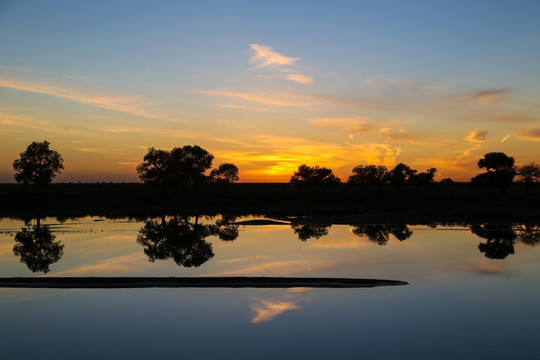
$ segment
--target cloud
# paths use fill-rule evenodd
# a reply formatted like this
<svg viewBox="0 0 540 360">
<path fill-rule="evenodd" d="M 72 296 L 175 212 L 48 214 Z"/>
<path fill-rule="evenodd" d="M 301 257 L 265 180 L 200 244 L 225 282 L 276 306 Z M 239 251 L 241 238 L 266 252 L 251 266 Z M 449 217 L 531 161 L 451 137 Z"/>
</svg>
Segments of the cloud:
<svg viewBox="0 0 540 360">
<path fill-rule="evenodd" d="M 263 108 L 255 108 L 238 105 L 230 104 L 219 104 L 218 107 L 227 109 L 240 110 L 252 111 L 261 112 L 265 112 L 269 111 L 269 109 Z"/>
<path fill-rule="evenodd" d="M 273 105 L 297 107 L 321 105 L 335 103 L 332 99 L 316 95 L 313 95 L 290 91 L 280 92 L 272 92 L 260 93 L 254 92 L 250 93 L 246 92 L 219 91 L 205 90 L 193 90 L 192 92 L 196 93 L 229 97 L 236 98 L 258 103 Z"/>
<path fill-rule="evenodd" d="M 402 128 L 394 131 L 390 128 L 384 128 L 379 131 L 379 136 L 383 137 L 384 139 L 391 140 L 398 142 L 403 142 L 413 144 L 440 144 L 440 142 L 436 139 L 440 134 L 424 132 L 411 132 L 406 130 Z"/>
<path fill-rule="evenodd" d="M 537 129 L 523 130 L 515 133 L 515 136 L 521 139 L 532 141 L 540 141 L 540 128 Z"/>
<path fill-rule="evenodd" d="M 30 82 L 18 80 L 14 80 L 0 77 L 0 87 L 8 88 L 16 90 L 37 93 L 66 99 L 115 111 L 127 113 L 138 116 L 155 119 L 171 121 L 181 121 L 181 120 L 163 115 L 149 110 L 147 107 L 158 104 L 154 102 L 143 101 L 142 97 L 132 96 L 114 96 L 98 94 L 92 94 L 72 88 L 68 88 L 60 85 L 56 85 L 43 82 Z"/>
<path fill-rule="evenodd" d="M 287 79 L 298 82 L 304 85 L 309 85 L 313 84 L 313 78 L 307 75 L 297 74 L 290 74 L 286 76 Z"/>
<path fill-rule="evenodd" d="M 467 131 L 469 135 L 467 136 L 466 140 L 472 142 L 483 142 L 486 140 L 486 136 L 488 133 L 488 131 L 483 129 L 472 129 Z"/>
<path fill-rule="evenodd" d="M 355 117 L 357 118 L 331 118 L 315 119 L 311 120 L 311 123 L 319 127 L 333 129 L 342 129 L 351 134 L 369 132 L 378 130 L 380 128 L 381 124 L 374 123 L 367 118 Z"/>
<path fill-rule="evenodd" d="M 250 63 L 257 65 L 253 68 L 256 68 L 275 66 L 292 65 L 300 59 L 298 58 L 288 57 L 278 53 L 274 51 L 272 47 L 258 44 L 250 44 L 250 47 L 256 52 L 250 59 Z"/>
<path fill-rule="evenodd" d="M 509 140 L 510 136 L 508 133 L 501 141 L 501 143 L 504 143 L 508 138 Z"/>
<path fill-rule="evenodd" d="M 507 97 L 509 93 L 509 89 L 490 89 L 488 90 L 481 90 L 465 94 L 457 97 L 458 100 L 463 100 L 477 105 L 486 106 L 494 105 L 499 103 Z"/>
<path fill-rule="evenodd" d="M 251 322 L 254 323 L 258 323 L 270 321 L 276 317 L 284 312 L 301 308 L 293 302 L 272 302 L 264 300 L 258 299 L 253 299 L 259 303 L 251 304 L 250 307 L 255 311 L 255 315 Z"/>
</svg>

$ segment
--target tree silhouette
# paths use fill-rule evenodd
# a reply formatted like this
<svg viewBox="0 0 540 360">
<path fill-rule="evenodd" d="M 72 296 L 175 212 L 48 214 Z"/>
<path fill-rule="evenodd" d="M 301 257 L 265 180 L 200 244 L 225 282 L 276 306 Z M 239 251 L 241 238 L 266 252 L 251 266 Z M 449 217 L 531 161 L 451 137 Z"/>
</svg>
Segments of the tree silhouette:
<svg viewBox="0 0 540 360">
<path fill-rule="evenodd" d="M 24 152 L 20 153 L 20 158 L 13 161 L 13 167 L 16 173 L 15 178 L 16 182 L 21 182 L 25 184 L 32 183 L 39 189 L 51 182 L 54 177 L 64 169 L 63 163 L 63 159 L 59 153 L 48 148 L 50 144 L 47 140 L 42 142 L 32 142 Z"/>
<path fill-rule="evenodd" d="M 407 165 L 402 163 L 398 163 L 392 170 L 390 170 L 387 174 L 388 181 L 400 190 L 405 184 L 405 183 L 411 180 L 417 172 L 417 170 L 411 168 Z"/>
<path fill-rule="evenodd" d="M 529 188 L 530 184 L 534 182 L 539 181 L 540 177 L 540 165 L 533 162 L 528 164 L 521 166 L 517 168 L 517 174 L 520 178 L 520 181 L 525 184 L 525 193 L 528 193 Z"/>
<path fill-rule="evenodd" d="M 182 221 L 175 217 L 167 221 L 163 215 L 161 221 L 152 220 L 146 221 L 144 226 L 139 231 L 136 242 L 145 247 L 143 252 L 148 256 L 149 261 L 173 259 L 176 264 L 186 267 L 197 267 L 203 264 L 213 257 L 212 245 L 204 240 L 212 234 L 211 226 L 202 224 L 198 224 L 198 217 L 196 217 L 194 223 L 190 223 L 186 216 Z"/>
<path fill-rule="evenodd" d="M 171 151 L 149 148 L 141 164 L 137 166 L 138 177 L 144 182 L 150 184 L 160 184 L 163 191 L 166 186 L 172 185 L 175 191 L 180 187 L 187 189 L 188 184 L 193 184 L 196 188 L 206 181 L 205 171 L 209 169 L 212 165 L 213 155 L 204 149 L 196 145 L 192 146 L 187 146 L 174 148 Z"/>
<path fill-rule="evenodd" d="M 429 168 L 426 172 L 422 172 L 412 175 L 410 182 L 412 182 L 416 187 L 421 186 L 425 187 L 434 182 L 434 177 L 437 170 L 436 168 Z"/>
<path fill-rule="evenodd" d="M 505 153 L 499 152 L 491 152 L 484 155 L 484 158 L 478 160 L 478 166 L 480 169 L 485 168 L 487 172 L 479 174 L 471 179 L 472 183 L 488 186 L 494 186 L 499 188 L 501 192 L 504 192 L 508 186 L 512 183 L 513 179 L 516 174 L 516 170 L 514 166 L 514 158 L 506 155 Z"/>
<path fill-rule="evenodd" d="M 331 224 L 323 224 L 301 223 L 292 223 L 291 226 L 293 228 L 295 235 L 296 233 L 301 241 L 306 241 L 312 238 L 318 239 L 324 236 L 328 235 L 328 230 L 331 226 Z"/>
<path fill-rule="evenodd" d="M 340 183 L 340 178 L 334 175 L 331 169 L 323 167 L 316 166 L 314 167 L 310 167 L 304 164 L 303 164 L 298 167 L 298 171 L 294 173 L 290 180 L 290 183 L 300 186 L 313 187 L 318 187 L 323 188 L 329 186 L 336 185 Z"/>
<path fill-rule="evenodd" d="M 22 228 L 22 230 L 15 235 L 15 244 L 13 248 L 14 255 L 20 256 L 20 261 L 26 264 L 29 269 L 33 272 L 41 272 L 48 273 L 50 265 L 59 261 L 63 254 L 64 245 L 59 241 L 54 241 L 56 236 L 52 234 L 48 225 L 41 225 L 38 218 L 37 225 L 30 227 Z"/>
<path fill-rule="evenodd" d="M 219 165 L 218 169 L 213 169 L 210 174 L 210 180 L 215 183 L 222 184 L 227 184 L 235 182 L 239 180 L 238 173 L 239 171 L 235 164 L 228 163 L 224 163 Z"/>
<path fill-rule="evenodd" d="M 163 190 L 168 179 L 168 175 L 170 160 L 170 152 L 150 147 L 147 153 L 144 157 L 143 161 L 136 169 L 139 177 L 143 182 L 151 184 L 154 183 L 159 184 Z"/>
<path fill-rule="evenodd" d="M 512 229 L 510 225 L 491 224 L 473 224 L 471 227 L 471 232 L 476 235 L 488 241 L 485 243 L 480 243 L 478 246 L 479 250 L 488 258 L 493 259 L 504 259 L 509 255 L 514 253 L 514 241 L 517 236 L 515 232 Z"/>
<path fill-rule="evenodd" d="M 403 241 L 407 239 L 412 235 L 412 231 L 408 227 L 407 225 L 401 224 L 361 224 L 359 225 L 354 225 L 352 231 L 356 235 L 361 236 L 366 236 L 370 241 L 375 243 L 379 245 L 387 245 L 389 238 L 390 233 L 399 240 Z"/>
<path fill-rule="evenodd" d="M 368 185 L 376 186 L 380 189 L 386 180 L 388 171 L 386 167 L 381 165 L 369 165 L 365 166 L 359 165 L 352 169 L 353 174 L 349 177 L 347 182 L 350 184 L 359 186 L 362 185 Z"/>
<path fill-rule="evenodd" d="M 206 181 L 205 171 L 211 168 L 214 156 L 204 149 L 196 145 L 192 146 L 188 145 L 181 148 L 174 148 L 171 152 L 170 173 L 173 181 L 186 187 L 189 184 L 193 184 L 196 188 Z"/>
</svg>

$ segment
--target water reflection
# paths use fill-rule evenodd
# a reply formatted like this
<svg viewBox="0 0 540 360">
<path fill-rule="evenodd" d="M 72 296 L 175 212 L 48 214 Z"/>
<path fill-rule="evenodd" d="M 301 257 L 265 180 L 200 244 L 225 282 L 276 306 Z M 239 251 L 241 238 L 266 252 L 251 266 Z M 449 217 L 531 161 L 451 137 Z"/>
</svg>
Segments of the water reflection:
<svg viewBox="0 0 540 360">
<path fill-rule="evenodd" d="M 208 225 L 198 223 L 198 216 L 192 224 L 186 216 L 180 219 L 177 215 L 167 221 L 164 215 L 160 220 L 152 220 L 146 221 L 144 226 L 140 230 L 136 240 L 140 245 L 144 246 L 144 252 L 148 257 L 149 261 L 173 259 L 176 264 L 186 267 L 197 267 L 205 263 L 214 256 L 212 245 L 204 239 L 213 233 Z"/>
<path fill-rule="evenodd" d="M 26 264 L 29 269 L 33 272 L 42 272 L 46 273 L 50 271 L 49 266 L 59 261 L 63 254 L 64 245 L 59 241 L 54 241 L 56 237 L 51 231 L 49 226 L 40 224 L 40 220 L 38 217 L 36 225 L 32 226 L 29 225 L 16 233 L 15 238 L 16 243 L 13 248 L 13 252 L 16 256 L 20 256 L 20 261 Z"/>
<path fill-rule="evenodd" d="M 175 216 L 167 220 L 165 216 L 161 216 L 161 220 L 146 220 L 144 226 L 140 229 L 136 242 L 144 247 L 144 252 L 148 257 L 149 261 L 173 259 L 176 264 L 186 267 L 198 267 L 214 257 L 213 249 L 211 244 L 205 240 L 209 236 L 213 235 L 225 241 L 234 241 L 239 235 L 238 225 L 233 223 L 234 217 L 224 216 L 213 224 L 203 224 L 199 223 L 199 216 L 195 216 L 194 220 L 191 222 L 187 215 L 181 218 Z"/>
<path fill-rule="evenodd" d="M 306 223 L 292 222 L 291 226 L 295 234 L 297 234 L 299 239 L 302 241 L 306 241 L 312 238 L 318 239 L 324 236 L 328 235 L 328 229 L 333 225 L 329 224 L 320 224 Z"/>
<path fill-rule="evenodd" d="M 390 233 L 399 240 L 403 241 L 407 239 L 412 236 L 413 232 L 409 229 L 407 225 L 399 224 L 363 224 L 359 225 L 353 225 L 352 231 L 354 234 L 362 237 L 365 236 L 371 241 L 379 245 L 387 245 L 389 238 Z"/>
</svg>

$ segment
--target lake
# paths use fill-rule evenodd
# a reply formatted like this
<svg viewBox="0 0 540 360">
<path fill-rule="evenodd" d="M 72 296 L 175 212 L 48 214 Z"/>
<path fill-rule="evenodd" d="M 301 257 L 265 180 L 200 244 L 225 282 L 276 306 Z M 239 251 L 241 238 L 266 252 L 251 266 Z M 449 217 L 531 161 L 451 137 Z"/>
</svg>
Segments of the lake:
<svg viewBox="0 0 540 360">
<path fill-rule="evenodd" d="M 24 220 L 4 218 L 0 220 L 0 277 L 52 276 L 57 277 L 229 277 L 233 276 L 354 278 L 401 280 L 409 285 L 362 288 L 159 288 L 114 289 L 56 289 L 0 288 L 0 359 L 72 359 L 125 358 L 138 359 L 176 357 L 250 359 L 300 358 L 435 359 L 536 359 L 540 358 L 540 349 L 537 345 L 540 317 L 540 227 L 522 224 L 362 224 L 313 223 L 307 219 L 270 219 L 262 217 L 195 217 L 167 216 L 143 220 L 90 217 L 62 220 L 51 218 Z"/>
</svg>

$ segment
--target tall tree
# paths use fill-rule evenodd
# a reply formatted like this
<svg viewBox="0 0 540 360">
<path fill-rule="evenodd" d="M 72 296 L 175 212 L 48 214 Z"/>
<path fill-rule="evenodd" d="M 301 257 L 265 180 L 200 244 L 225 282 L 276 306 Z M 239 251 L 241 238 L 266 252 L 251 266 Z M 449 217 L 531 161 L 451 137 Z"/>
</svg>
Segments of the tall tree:
<svg viewBox="0 0 540 360">
<path fill-rule="evenodd" d="M 170 166 L 172 179 L 182 185 L 187 186 L 188 184 L 192 184 L 196 187 L 205 182 L 206 180 L 205 171 L 211 168 L 214 157 L 213 155 L 204 149 L 196 145 L 194 146 L 187 145 L 181 148 L 174 148 L 171 152 L 171 161 Z"/>
<path fill-rule="evenodd" d="M 51 182 L 54 177 L 64 169 L 63 163 L 63 159 L 60 154 L 56 151 L 49 149 L 50 142 L 46 141 L 41 142 L 32 142 L 24 152 L 20 153 L 20 158 L 13 161 L 13 167 L 16 173 L 15 178 L 16 182 L 21 182 L 25 184 L 32 183 L 39 189 Z"/>
<path fill-rule="evenodd" d="M 161 185 L 162 189 L 163 189 L 168 179 L 168 175 L 170 159 L 170 152 L 165 150 L 156 149 L 152 146 L 143 158 L 143 162 L 136 168 L 139 178 L 146 183 L 153 183 Z"/>
</svg>

